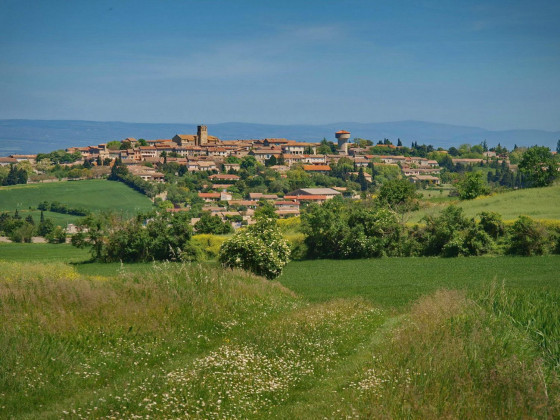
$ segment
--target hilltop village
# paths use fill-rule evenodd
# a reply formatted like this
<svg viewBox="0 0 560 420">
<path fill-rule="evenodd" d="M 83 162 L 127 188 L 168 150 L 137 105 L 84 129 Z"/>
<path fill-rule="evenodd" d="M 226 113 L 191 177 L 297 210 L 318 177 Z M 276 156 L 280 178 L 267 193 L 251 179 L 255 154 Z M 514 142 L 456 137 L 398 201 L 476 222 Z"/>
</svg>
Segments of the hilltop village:
<svg viewBox="0 0 560 420">
<path fill-rule="evenodd" d="M 512 188 L 523 182 L 514 162 L 515 150 L 510 153 L 499 145 L 489 149 L 485 143 L 475 146 L 465 145 L 447 150 L 414 143 L 406 148 L 399 139 L 395 145 L 388 138 L 375 144 L 371 141 L 357 138 L 350 141 L 350 132 L 343 130 L 334 133 L 333 141 L 323 140 L 320 144 L 277 138 L 234 140 L 222 140 L 209 134 L 206 126 L 199 125 L 196 134 L 178 134 L 169 139 L 148 140 L 131 138 L 85 147 L 71 147 L 63 151 L 33 155 L 14 155 L 0 159 L 4 172 L 11 168 L 9 175 L 4 174 L 4 184 L 43 182 L 72 179 L 105 178 L 121 181 L 149 196 L 155 204 L 172 212 L 190 211 L 194 225 L 204 212 L 218 217 L 236 227 L 253 222 L 253 213 L 265 204 L 280 217 L 299 216 L 301 207 L 309 203 L 321 203 L 338 195 L 355 199 L 372 194 L 384 181 L 404 177 L 419 188 L 441 188 L 440 184 L 452 184 L 460 175 L 476 166 L 489 167 L 487 182 Z M 17 181 L 6 183 L 8 175 Z"/>
</svg>

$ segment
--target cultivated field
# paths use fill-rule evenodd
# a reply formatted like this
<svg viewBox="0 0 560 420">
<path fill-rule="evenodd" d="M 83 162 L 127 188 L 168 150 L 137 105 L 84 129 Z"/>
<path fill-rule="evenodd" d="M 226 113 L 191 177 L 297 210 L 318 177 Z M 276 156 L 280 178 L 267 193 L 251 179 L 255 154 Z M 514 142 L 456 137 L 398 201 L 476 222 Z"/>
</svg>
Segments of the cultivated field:
<svg viewBox="0 0 560 420">
<path fill-rule="evenodd" d="M 560 185 L 555 185 L 550 187 L 526 189 L 498 194 L 488 197 L 483 197 L 467 201 L 461 201 L 457 200 L 456 204 L 463 208 L 467 216 L 473 217 L 477 214 L 483 211 L 493 211 L 501 214 L 504 220 L 511 220 L 515 219 L 520 215 L 526 215 L 535 219 L 556 220 L 560 220 Z M 446 205 L 450 202 L 443 193 L 441 198 L 442 204 L 433 205 L 412 214 L 410 222 L 418 222 L 424 215 L 438 213 Z M 434 197 L 432 200 L 438 200 L 438 193 L 428 192 L 424 196 L 430 195 Z"/>
<path fill-rule="evenodd" d="M 123 213 L 130 216 L 141 211 L 149 211 L 152 207 L 151 201 L 144 195 L 128 187 L 121 183 L 103 180 L 84 180 L 74 181 L 19 185 L 6 187 L 0 187 L 0 211 L 14 212 L 17 208 L 23 217 L 31 213 L 37 223 L 39 219 L 40 211 L 35 210 L 40 202 L 45 201 L 51 202 L 56 201 L 74 208 L 82 208 L 94 211 L 110 210 Z M 73 222 L 80 217 L 50 212 L 45 212 L 45 216 L 53 219 L 54 223 L 63 225 L 69 222 Z"/>
<path fill-rule="evenodd" d="M 214 265 L 152 264 L 112 265 L 80 264 L 14 262 L 24 253 L 29 260 L 55 261 L 65 255 L 76 263 L 84 254 L 71 255 L 66 245 L 36 246 L 7 244 L 0 252 L 9 261 L 0 263 L 0 418 L 173 418 L 191 416 L 197 418 L 485 418 L 558 417 L 560 413 L 560 320 L 557 309 L 560 299 L 560 257 L 506 258 L 395 258 L 347 261 L 307 261 L 290 263 L 277 283 L 235 271 L 225 271 Z"/>
</svg>

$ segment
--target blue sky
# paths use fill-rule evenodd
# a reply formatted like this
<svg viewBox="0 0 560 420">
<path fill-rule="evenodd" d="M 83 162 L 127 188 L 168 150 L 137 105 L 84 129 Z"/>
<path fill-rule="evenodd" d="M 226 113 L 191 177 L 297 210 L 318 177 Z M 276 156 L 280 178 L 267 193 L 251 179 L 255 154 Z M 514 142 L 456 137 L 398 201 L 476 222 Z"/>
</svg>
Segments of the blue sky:
<svg viewBox="0 0 560 420">
<path fill-rule="evenodd" d="M 263 1 L 53 1 L 0 0 L 0 118 L 63 119 L 142 122 L 213 123 L 233 121 L 286 124 L 314 124 L 344 121 L 374 122 L 418 120 L 501 129 L 530 128 L 560 131 L 560 1 Z"/>
</svg>

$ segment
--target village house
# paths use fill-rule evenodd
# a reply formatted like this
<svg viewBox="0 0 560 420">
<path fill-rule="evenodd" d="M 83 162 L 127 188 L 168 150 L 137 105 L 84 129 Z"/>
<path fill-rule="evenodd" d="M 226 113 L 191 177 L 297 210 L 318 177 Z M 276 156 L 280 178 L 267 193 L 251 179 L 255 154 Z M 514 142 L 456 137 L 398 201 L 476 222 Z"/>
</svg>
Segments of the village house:
<svg viewBox="0 0 560 420">
<path fill-rule="evenodd" d="M 219 181 L 233 183 L 237 182 L 241 178 L 237 175 L 229 174 L 214 174 L 209 177 L 210 180 L 215 181 Z"/>
<path fill-rule="evenodd" d="M 231 171 L 239 171 L 240 169 L 240 164 L 234 163 L 225 163 L 223 164 L 224 168 L 224 171 L 228 172 Z"/>
<path fill-rule="evenodd" d="M 331 188 L 302 188 L 289 193 L 284 197 L 291 196 L 296 197 L 291 199 L 295 199 L 302 200 L 306 198 L 304 197 L 311 196 L 323 196 L 327 199 L 331 199 L 336 196 L 341 195 L 341 192 L 335 190 Z"/>
<path fill-rule="evenodd" d="M 324 174 L 328 174 L 331 170 L 331 167 L 328 165 L 303 165 L 303 170 L 307 172 Z"/>
<path fill-rule="evenodd" d="M 283 154 L 282 150 L 278 148 L 270 147 L 272 148 L 261 148 L 255 149 L 249 152 L 249 156 L 250 155 L 254 156 L 257 161 L 263 164 L 273 156 L 277 159 Z"/>
<path fill-rule="evenodd" d="M 254 201 L 258 201 L 262 199 L 265 200 L 277 200 L 278 196 L 275 194 L 252 193 L 249 193 L 249 200 Z"/>
<path fill-rule="evenodd" d="M 327 160 L 325 155 L 304 155 L 303 158 L 303 162 L 307 163 L 308 164 L 327 164 Z"/>
<path fill-rule="evenodd" d="M 429 175 L 415 175 L 410 178 L 410 180 L 414 183 L 424 183 L 436 185 L 439 185 L 441 181 L 438 177 L 433 176 Z"/>
</svg>

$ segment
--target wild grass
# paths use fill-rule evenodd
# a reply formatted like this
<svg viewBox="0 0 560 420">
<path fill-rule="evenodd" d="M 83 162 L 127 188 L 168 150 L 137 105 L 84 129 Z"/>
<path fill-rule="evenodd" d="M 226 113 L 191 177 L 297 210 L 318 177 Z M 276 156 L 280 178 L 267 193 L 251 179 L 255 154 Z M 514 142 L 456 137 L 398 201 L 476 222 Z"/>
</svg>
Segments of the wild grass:
<svg viewBox="0 0 560 420">
<path fill-rule="evenodd" d="M 551 371 L 544 365 L 534 344 L 524 332 L 514 328 L 507 319 L 485 311 L 462 293 L 454 291 L 439 291 L 416 302 L 406 320 L 388 338 L 372 348 L 371 359 L 364 371 L 342 389 L 352 403 L 346 407 L 348 414 L 357 412 L 359 418 L 553 418 L 560 415 L 559 385 L 557 372 Z"/>
<path fill-rule="evenodd" d="M 298 302 L 284 287 L 242 273 L 218 270 L 200 266 L 170 265 L 156 266 L 146 275 L 126 275 L 115 278 L 102 278 L 83 277 L 67 266 L 59 264 L 37 266 L 34 270 L 25 270 L 17 263 L 0 263 L 0 273 L 7 273 L 0 283 L 0 347 L 3 357 L 0 367 L 0 406 L 7 417 L 47 411 L 52 403 L 101 389 L 128 376 L 133 379 L 137 369 L 139 374 L 177 358 L 200 352 L 238 323 L 253 323 L 264 318 L 261 308 L 266 307 L 270 314 Z"/>
<path fill-rule="evenodd" d="M 117 268 L 118 274 L 86 275 L 63 263 L 0 262 L 0 418 L 283 418 L 554 418 L 560 415 L 558 364 L 559 321 L 556 309 L 560 293 L 556 273 L 558 257 L 541 258 L 460 259 L 455 271 L 433 259 L 393 259 L 350 262 L 365 264 L 354 269 L 337 261 L 296 263 L 305 285 L 299 295 L 279 283 L 209 264 L 149 264 Z M 514 266 L 502 274 L 506 284 L 482 281 L 495 271 L 503 271 L 507 263 Z M 296 285 L 296 271 L 280 279 L 284 284 Z M 351 277 L 371 273 L 359 283 Z"/>
</svg>

